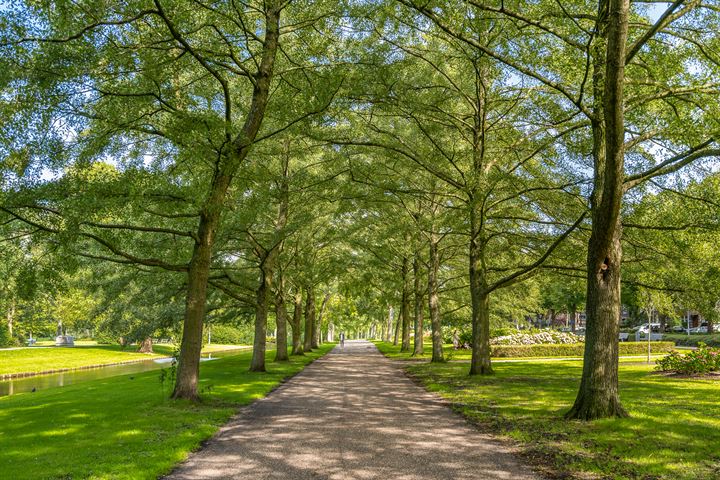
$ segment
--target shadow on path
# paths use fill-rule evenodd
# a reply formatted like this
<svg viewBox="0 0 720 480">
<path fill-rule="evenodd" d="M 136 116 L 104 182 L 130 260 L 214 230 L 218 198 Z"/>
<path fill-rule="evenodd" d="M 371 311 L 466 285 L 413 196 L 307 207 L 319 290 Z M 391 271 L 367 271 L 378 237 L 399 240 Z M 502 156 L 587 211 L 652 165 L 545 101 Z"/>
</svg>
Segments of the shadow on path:
<svg viewBox="0 0 720 480">
<path fill-rule="evenodd" d="M 406 377 L 370 343 L 365 341 L 348 341 L 344 348 L 336 347 L 331 353 L 315 362 L 267 397 L 245 408 L 201 450 L 193 454 L 166 478 L 174 480 L 187 479 L 326 479 L 330 480 L 359 479 L 437 480 L 504 479 L 520 480 L 537 478 L 506 446 L 475 430 L 443 404 L 441 399 L 416 385 Z"/>
</svg>

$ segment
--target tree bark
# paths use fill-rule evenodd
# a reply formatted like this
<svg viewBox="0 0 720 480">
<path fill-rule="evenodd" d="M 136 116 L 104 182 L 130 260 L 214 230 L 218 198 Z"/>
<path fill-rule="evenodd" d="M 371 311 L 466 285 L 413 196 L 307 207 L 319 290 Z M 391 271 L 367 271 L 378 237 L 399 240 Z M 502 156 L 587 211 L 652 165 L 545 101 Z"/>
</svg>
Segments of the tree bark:
<svg viewBox="0 0 720 480">
<path fill-rule="evenodd" d="M 326 337 L 328 342 L 334 342 L 335 334 L 334 336 L 335 328 L 334 324 L 331 320 L 328 325 L 327 333 L 327 337 Z"/>
<path fill-rule="evenodd" d="M 275 295 L 275 307 L 277 331 L 276 340 L 276 352 L 275 361 L 285 361 L 289 360 L 287 344 L 287 311 L 285 305 L 284 281 L 281 267 L 278 268 L 277 277 L 277 283 Z"/>
<path fill-rule="evenodd" d="M 470 374 L 492 374 L 490 355 L 489 320 L 489 290 L 485 267 L 485 250 L 487 242 L 485 231 L 485 212 L 484 199 L 488 195 L 487 188 L 488 169 L 492 162 L 486 162 L 486 154 L 487 88 L 489 81 L 490 69 L 486 58 L 478 57 L 473 62 L 475 77 L 475 94 L 473 99 L 476 104 L 473 126 L 472 151 L 473 156 L 472 173 L 472 181 L 468 203 L 470 222 L 469 267 L 471 306 L 472 339 L 471 343 L 472 351 Z M 488 32 L 483 29 L 478 32 L 480 42 L 486 44 L 488 40 Z"/>
<path fill-rule="evenodd" d="M 473 310 L 472 314 L 473 318 L 472 327 L 473 331 L 472 342 L 472 353 L 470 369 L 469 375 L 485 375 L 493 373 L 491 362 L 491 355 L 489 325 L 489 293 L 481 289 L 477 290 L 474 289 L 472 294 Z"/>
<path fill-rule="evenodd" d="M 424 294 L 421 280 L 421 265 L 420 252 L 416 252 L 413 263 L 414 285 L 414 341 L 413 356 L 419 356 L 424 354 L 424 347 L 423 343 L 424 331 L 424 308 L 423 304 L 424 298 Z"/>
<path fill-rule="evenodd" d="M 492 374 L 489 323 L 489 295 L 487 282 L 484 272 L 484 240 L 481 234 L 481 221 L 478 217 L 476 205 L 472 205 L 470 213 L 471 235 L 469 254 L 469 270 L 471 303 L 472 343 L 472 352 L 470 368 L 470 375 L 483 374 Z"/>
<path fill-rule="evenodd" d="M 411 293 L 410 289 L 409 266 L 409 259 L 404 256 L 402 267 L 402 279 L 403 283 L 402 300 L 402 334 L 401 351 L 405 352 L 410 350 L 410 323 L 411 319 L 410 310 L 410 299 Z"/>
<path fill-rule="evenodd" d="M 289 205 L 289 140 L 284 143 L 284 151 L 281 157 L 282 177 L 279 188 L 278 199 L 278 210 L 275 222 L 274 233 L 271 246 L 266 249 L 256 242 L 255 249 L 257 254 L 260 258 L 261 283 L 257 292 L 256 305 L 255 335 L 253 353 L 250 367 L 250 371 L 265 372 L 265 364 L 268 303 L 268 298 L 272 290 L 272 282 L 277 261 L 283 247 L 285 226 L 287 225 Z M 284 358 L 287 359 L 286 342 L 286 323 L 283 323 L 284 347 Z M 283 316 L 283 322 L 287 316 Z"/>
<path fill-rule="evenodd" d="M 193 400 L 199 399 L 197 388 L 199 373 L 200 354 L 202 346 L 202 332 L 207 296 L 207 290 L 212 251 L 215 233 L 219 223 L 221 205 L 230 180 L 226 175 L 215 180 L 211 196 L 207 203 L 206 208 L 201 215 L 200 225 L 188 273 L 188 286 L 183 330 L 175 386 L 172 397 Z"/>
<path fill-rule="evenodd" d="M 428 298 L 432 335 L 432 345 L 433 343 L 431 362 L 444 362 L 444 358 L 442 344 L 442 336 L 438 289 L 439 254 L 438 249 L 438 245 L 439 241 L 435 232 L 430 233 L 429 249 L 430 253 L 429 257 L 430 261 L 428 272 Z"/>
<path fill-rule="evenodd" d="M 322 342 L 322 321 L 324 313 L 327 303 L 331 297 L 331 293 L 326 293 L 323 298 L 320 309 L 317 316 L 316 326 L 314 338 L 315 342 L 313 348 L 317 348 Z"/>
<path fill-rule="evenodd" d="M 301 331 L 302 313 L 302 292 L 298 289 L 294 296 L 294 307 L 292 321 L 292 355 L 304 355 L 304 351 L 302 343 Z"/>
<path fill-rule="evenodd" d="M 623 109 L 624 62 L 628 28 L 629 0 L 601 0 L 599 4 L 597 36 L 594 47 L 595 59 L 593 80 L 595 97 L 593 128 L 594 186 L 591 198 L 592 227 L 587 256 L 587 308 L 586 337 L 583 372 L 579 391 L 572 409 L 566 414 L 566 418 L 586 420 L 609 417 L 624 417 L 629 416 L 620 404 L 618 389 L 618 336 L 621 311 L 620 289 L 622 252 L 621 243 L 621 221 L 620 210 L 623 196 L 625 135 Z"/>
<path fill-rule="evenodd" d="M 153 349 L 152 338 L 150 337 L 146 337 L 140 344 L 137 351 L 139 353 L 153 354 Z"/>
<path fill-rule="evenodd" d="M 399 340 L 402 321 L 403 314 L 402 307 L 400 313 L 401 314 L 399 314 L 394 326 L 394 330 L 393 345 L 398 345 Z"/>
<path fill-rule="evenodd" d="M 394 309 L 391 305 L 388 308 L 388 315 L 386 324 L 384 341 L 389 343 L 391 339 L 392 329 L 394 318 Z"/>
<path fill-rule="evenodd" d="M 6 318 L 9 337 L 11 339 L 13 338 L 14 328 L 14 321 L 16 310 L 16 302 L 14 297 L 10 300 L 10 305 L 8 309 Z"/>
<path fill-rule="evenodd" d="M 267 105 L 274 66 L 275 58 L 279 43 L 281 5 L 268 2 L 265 13 L 265 36 L 263 43 L 262 55 L 254 83 L 250 109 L 241 131 L 232 143 L 232 151 L 218 163 L 208 194 L 201 211 L 194 247 L 188 270 L 188 282 L 183 329 L 176 380 L 172 398 L 180 398 L 192 400 L 198 400 L 199 361 L 202 344 L 202 333 L 207 297 L 208 280 L 215 235 L 220 223 L 220 219 L 226 195 L 233 176 L 250 151 L 262 123 Z"/>
<path fill-rule="evenodd" d="M 315 317 L 315 308 L 314 289 L 312 285 L 308 285 L 306 288 L 307 296 L 305 310 L 305 321 L 304 344 L 304 351 L 308 352 L 312 351 L 312 340 L 314 335 Z"/>
<path fill-rule="evenodd" d="M 255 320 L 254 338 L 253 345 L 253 353 L 249 369 L 252 372 L 266 372 L 265 363 L 267 328 L 268 302 L 268 296 L 272 289 L 272 266 L 268 264 L 272 262 L 271 255 L 267 255 L 262 261 L 260 267 L 261 276 L 259 285 L 256 291 Z"/>
</svg>

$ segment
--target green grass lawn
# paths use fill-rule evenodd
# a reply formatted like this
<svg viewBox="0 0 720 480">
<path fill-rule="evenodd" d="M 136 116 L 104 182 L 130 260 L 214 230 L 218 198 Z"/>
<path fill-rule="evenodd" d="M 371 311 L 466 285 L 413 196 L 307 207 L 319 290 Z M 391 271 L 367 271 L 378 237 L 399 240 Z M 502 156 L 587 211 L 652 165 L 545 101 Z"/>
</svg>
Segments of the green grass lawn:
<svg viewBox="0 0 720 480">
<path fill-rule="evenodd" d="M 154 345 L 154 354 L 144 354 L 135 352 L 137 346 L 129 346 L 123 349 L 118 345 L 80 345 L 73 347 L 62 347 L 42 348 L 34 347 L 15 350 L 0 350 L 0 374 L 29 373 L 68 368 L 76 368 L 85 366 L 107 364 L 167 356 L 172 354 L 174 346 L 167 344 Z M 205 347 L 202 352 L 216 352 L 239 347 L 241 346 L 213 345 Z"/>
<path fill-rule="evenodd" d="M 431 390 L 439 393 L 453 403 L 453 407 L 484 429 L 513 439 L 518 442 L 531 462 L 547 471 L 554 478 L 651 479 L 720 479 L 720 380 L 670 377 L 652 373 L 652 366 L 624 362 L 620 368 L 620 388 L 622 403 L 632 416 L 628 419 L 611 419 L 592 422 L 565 421 L 562 417 L 570 408 L 577 392 L 582 366 L 581 361 L 495 363 L 495 376 L 469 377 L 467 363 L 413 364 L 406 368 Z"/>
<path fill-rule="evenodd" d="M 108 378 L 40 392 L 20 394 L 0 399 L 0 478 L 32 479 L 154 479 L 167 472 L 211 435 L 237 411 L 238 407 L 264 396 L 285 378 L 302 370 L 306 364 L 329 351 L 333 345 L 325 344 L 317 351 L 302 357 L 292 357 L 291 362 L 271 363 L 275 351 L 267 352 L 268 373 L 248 373 L 251 351 L 201 364 L 201 379 L 202 403 L 167 400 L 171 385 L 160 386 L 159 371 Z"/>
</svg>

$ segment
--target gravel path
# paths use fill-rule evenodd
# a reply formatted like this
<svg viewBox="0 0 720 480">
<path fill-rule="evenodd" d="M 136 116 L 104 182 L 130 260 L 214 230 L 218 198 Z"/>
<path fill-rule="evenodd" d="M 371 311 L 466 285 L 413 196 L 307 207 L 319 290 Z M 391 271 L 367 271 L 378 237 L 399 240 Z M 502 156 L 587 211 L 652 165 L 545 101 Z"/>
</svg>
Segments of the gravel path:
<svg viewBox="0 0 720 480">
<path fill-rule="evenodd" d="M 371 343 L 363 341 L 348 341 L 344 348 L 336 347 L 331 353 L 315 362 L 267 397 L 245 408 L 201 450 L 193 454 L 170 475 L 167 479 L 267 479 L 300 480 L 314 479 L 343 480 L 390 479 L 405 480 L 538 479 L 507 447 L 474 429 L 445 406 L 439 398 L 414 384 L 392 362 L 381 355 Z"/>
</svg>

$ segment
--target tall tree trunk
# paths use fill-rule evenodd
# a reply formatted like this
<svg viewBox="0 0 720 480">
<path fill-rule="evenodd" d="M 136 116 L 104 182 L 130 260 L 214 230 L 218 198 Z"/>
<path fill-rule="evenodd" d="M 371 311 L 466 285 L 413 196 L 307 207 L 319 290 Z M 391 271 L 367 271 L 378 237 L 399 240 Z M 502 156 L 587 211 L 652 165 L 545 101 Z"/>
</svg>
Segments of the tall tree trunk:
<svg viewBox="0 0 720 480">
<path fill-rule="evenodd" d="M 392 329 L 394 318 L 394 309 L 391 305 L 388 308 L 388 315 L 386 324 L 384 341 L 389 343 L 391 339 Z"/>
<path fill-rule="evenodd" d="M 707 325 L 707 333 L 709 334 L 713 334 L 714 332 L 714 322 L 716 317 L 716 313 L 713 308 L 713 310 L 711 310 L 711 314 L 706 317 Z M 663 319 L 660 326 L 661 332 L 663 332 L 664 328 L 665 320 Z"/>
<path fill-rule="evenodd" d="M 153 349 L 152 338 L 150 337 L 146 337 L 140 344 L 137 351 L 140 353 L 152 354 L 153 353 Z"/>
<path fill-rule="evenodd" d="M 485 265 L 485 251 L 487 240 L 485 234 L 485 207 L 483 199 L 487 196 L 487 177 L 491 162 L 486 162 L 486 148 L 487 94 L 489 82 L 490 69 L 486 58 L 479 57 L 473 60 L 475 76 L 475 94 L 473 100 L 477 103 L 473 120 L 473 132 L 472 149 L 473 157 L 472 184 L 469 201 L 470 227 L 469 263 L 472 335 L 472 352 L 470 374 L 491 374 L 489 322 L 489 294 Z M 482 28 L 479 32 L 479 41 L 486 45 L 488 39 L 488 32 Z"/>
<path fill-rule="evenodd" d="M 402 293 L 402 334 L 401 351 L 405 352 L 410 350 L 410 324 L 411 320 L 410 309 L 410 295 L 411 297 L 409 270 L 409 259 L 404 256 L 402 267 L 403 290 Z"/>
<path fill-rule="evenodd" d="M 326 293 L 323 298 L 317 317 L 316 325 L 315 330 L 315 334 L 313 338 L 315 343 L 312 348 L 317 348 L 322 342 L 322 321 L 324 313 L 327 303 L 331 297 L 331 293 Z"/>
<path fill-rule="evenodd" d="M 176 381 L 172 397 L 194 400 L 198 399 L 199 362 L 202 345 L 202 333 L 207 297 L 208 280 L 215 235 L 220 223 L 220 219 L 227 191 L 233 176 L 250 151 L 262 123 L 267 105 L 274 66 L 275 58 L 279 42 L 281 5 L 276 2 L 267 2 L 265 14 L 265 36 L 263 42 L 262 55 L 255 78 L 250 109 L 241 130 L 232 143 L 232 151 L 218 163 L 209 191 L 201 212 L 193 252 L 188 269 L 188 282 L 182 339 Z"/>
<path fill-rule="evenodd" d="M 438 246 L 439 241 L 436 233 L 432 232 L 430 235 L 429 248 L 430 252 L 429 259 L 430 262 L 428 270 L 428 298 L 432 335 L 432 353 L 431 362 L 444 362 L 442 343 L 442 336 L 438 288 L 439 257 Z"/>
<path fill-rule="evenodd" d="M 267 328 L 268 302 L 268 296 L 272 290 L 272 266 L 267 264 L 273 261 L 269 254 L 262 262 L 260 267 L 261 275 L 260 282 L 256 292 L 255 319 L 255 323 L 253 349 L 253 353 L 249 369 L 252 372 L 266 372 L 265 363 Z"/>
<path fill-rule="evenodd" d="M 274 236 L 271 246 L 267 249 L 253 240 L 256 252 L 260 258 L 261 283 L 257 292 L 256 302 L 260 302 L 256 307 L 254 348 L 250 367 L 250 371 L 265 372 L 266 343 L 268 304 L 268 297 L 272 291 L 272 282 L 277 261 L 283 247 L 285 231 L 288 219 L 289 201 L 289 169 L 290 143 L 288 139 L 284 145 L 284 151 L 281 157 L 281 165 L 283 174 L 280 184 L 278 196 L 278 213 L 275 221 Z M 283 357 L 287 360 L 286 333 L 286 314 L 282 319 L 284 350 Z M 276 358 L 279 353 L 279 345 L 276 351 Z"/>
<path fill-rule="evenodd" d="M 202 346 L 202 333 L 206 302 L 208 281 L 214 238 L 220 219 L 220 209 L 231 178 L 222 175 L 214 180 L 211 196 L 207 203 L 206 208 L 202 213 L 196 242 L 193 252 L 188 273 L 188 286 L 183 330 L 175 386 L 172 397 L 193 400 L 198 400 L 197 386 L 199 378 L 199 370 L 200 354 Z"/>
<path fill-rule="evenodd" d="M 573 303 L 571 306 L 570 313 L 570 325 L 572 333 L 576 333 L 577 323 L 577 305 Z"/>
<path fill-rule="evenodd" d="M 621 244 L 621 219 L 620 212 L 623 194 L 625 134 L 623 112 L 624 67 L 628 25 L 629 0 L 601 0 L 599 5 L 597 36 L 594 47 L 595 58 L 594 73 L 595 103 L 593 125 L 595 176 L 591 199 L 592 227 L 587 256 L 587 315 L 583 372 L 578 395 L 572 408 L 567 414 L 567 418 L 587 420 L 609 417 L 626 417 L 627 413 L 620 404 L 618 389 L 618 362 L 619 322 L 621 314 L 620 286 L 622 253 Z"/>
<path fill-rule="evenodd" d="M 16 302 L 14 297 L 10 300 L 10 305 L 7 312 L 7 317 L 6 317 L 9 336 L 12 339 L 14 331 L 14 321 L 16 310 Z"/>
<path fill-rule="evenodd" d="M 290 358 L 288 357 L 287 338 L 287 311 L 285 305 L 284 281 L 283 277 L 282 268 L 278 268 L 277 277 L 277 283 L 275 295 L 275 307 L 277 331 L 276 340 L 276 352 L 275 361 L 286 361 Z"/>
<path fill-rule="evenodd" d="M 477 208 L 473 205 L 470 210 L 471 236 L 469 254 L 469 266 L 472 331 L 472 352 L 469 375 L 483 374 L 492 374 L 489 323 L 489 293 L 483 265 L 484 240 L 481 234 L 481 221 L 478 217 Z"/>
<path fill-rule="evenodd" d="M 403 319 L 403 314 L 402 307 L 400 313 L 401 314 L 399 314 L 394 326 L 394 330 L 393 345 L 398 345 L 400 334 L 401 326 Z"/>
<path fill-rule="evenodd" d="M 420 252 L 416 252 L 413 263 L 414 287 L 414 341 L 413 356 L 419 356 L 424 354 L 424 347 L 423 343 L 424 331 L 424 307 L 423 303 L 424 299 L 424 293 L 421 280 L 421 265 Z"/>
<path fill-rule="evenodd" d="M 312 351 L 312 341 L 314 333 L 315 317 L 315 308 L 314 289 L 312 285 L 308 285 L 306 288 L 307 296 L 305 310 L 305 321 L 304 344 L 304 351 L 308 352 Z"/>
<path fill-rule="evenodd" d="M 469 375 L 484 375 L 493 373 L 491 362 L 491 355 L 489 325 L 489 293 L 482 289 L 473 289 L 472 296 L 472 328 L 473 332 L 472 339 L 472 353 L 470 369 Z"/>
<path fill-rule="evenodd" d="M 302 311 L 302 292 L 298 289 L 294 296 L 294 307 L 292 321 L 292 355 L 304 355 L 301 333 Z"/>
</svg>

